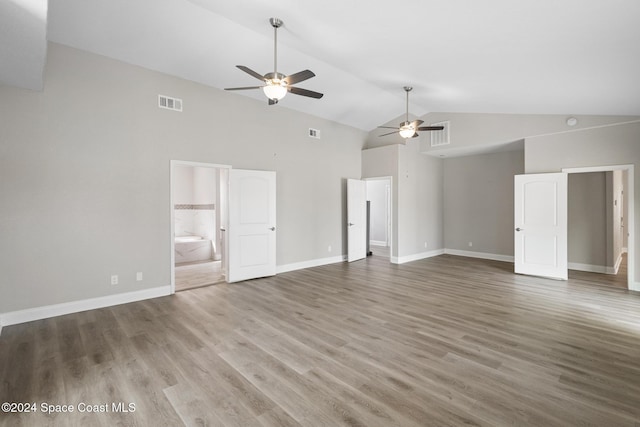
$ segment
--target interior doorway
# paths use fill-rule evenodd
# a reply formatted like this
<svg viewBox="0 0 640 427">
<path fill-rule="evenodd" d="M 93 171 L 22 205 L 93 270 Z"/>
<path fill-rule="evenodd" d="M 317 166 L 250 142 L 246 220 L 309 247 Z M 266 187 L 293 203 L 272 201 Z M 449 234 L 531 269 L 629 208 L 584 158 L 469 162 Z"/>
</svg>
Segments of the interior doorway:
<svg viewBox="0 0 640 427">
<path fill-rule="evenodd" d="M 635 261 L 634 254 L 635 245 L 634 220 L 634 197 L 625 197 L 625 194 L 634 194 L 634 165 L 616 165 L 614 166 L 603 166 L 579 168 L 571 168 L 563 169 L 563 173 L 574 174 L 580 174 L 596 172 L 612 172 L 607 176 L 611 176 L 614 181 L 612 185 L 607 184 L 606 210 L 605 215 L 612 217 L 607 222 L 607 229 L 603 231 L 610 234 L 611 238 L 607 240 L 606 256 L 607 260 L 606 266 L 612 270 L 601 272 L 613 274 L 617 272 L 625 274 L 624 264 L 620 267 L 626 260 L 626 283 L 628 289 L 640 291 L 634 280 Z"/>
<path fill-rule="evenodd" d="M 392 243 L 392 181 L 391 177 L 375 177 L 364 179 L 366 183 L 366 198 L 369 203 L 369 249 L 373 256 L 379 256 L 390 260 Z"/>
<path fill-rule="evenodd" d="M 170 192 L 171 208 L 171 291 L 173 292 L 220 283 L 226 281 L 227 247 L 225 232 L 227 224 L 227 191 L 229 166 L 185 161 L 171 161 L 171 187 Z"/>
</svg>

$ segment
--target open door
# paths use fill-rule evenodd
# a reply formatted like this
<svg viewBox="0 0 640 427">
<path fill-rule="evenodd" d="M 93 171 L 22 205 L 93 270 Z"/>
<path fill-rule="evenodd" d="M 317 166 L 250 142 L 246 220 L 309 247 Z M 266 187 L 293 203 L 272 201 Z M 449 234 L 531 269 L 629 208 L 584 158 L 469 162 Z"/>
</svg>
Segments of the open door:
<svg viewBox="0 0 640 427">
<path fill-rule="evenodd" d="M 227 282 L 234 282 L 261 277 L 276 275 L 276 173 L 271 171 L 259 171 L 231 169 L 229 173 L 229 200 L 228 233 L 228 267 Z"/>
<path fill-rule="evenodd" d="M 348 261 L 350 262 L 361 259 L 366 258 L 367 229 L 366 218 L 366 182 L 362 180 L 347 179 L 347 211 Z"/>
<path fill-rule="evenodd" d="M 567 173 L 550 173 L 548 174 L 515 175 L 515 218 L 514 222 L 515 228 L 514 236 L 515 268 L 515 273 L 555 278 L 566 280 L 568 276 L 567 257 Z"/>
</svg>

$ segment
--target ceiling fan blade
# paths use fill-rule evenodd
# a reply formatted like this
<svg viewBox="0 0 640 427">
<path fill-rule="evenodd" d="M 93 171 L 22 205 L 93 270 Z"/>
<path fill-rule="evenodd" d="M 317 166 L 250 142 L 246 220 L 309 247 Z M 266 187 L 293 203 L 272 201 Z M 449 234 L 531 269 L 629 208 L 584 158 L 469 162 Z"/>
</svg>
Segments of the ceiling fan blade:
<svg viewBox="0 0 640 427">
<path fill-rule="evenodd" d="M 419 135 L 416 131 L 413 136 L 410 138 L 415 138 L 419 136 Z"/>
<path fill-rule="evenodd" d="M 397 131 L 393 132 L 392 132 L 379 135 L 377 136 L 381 137 L 393 134 L 397 134 L 399 132 Z"/>
<path fill-rule="evenodd" d="M 287 85 L 287 90 L 292 93 L 298 95 L 319 99 L 323 97 L 323 94 L 309 90 L 296 87 L 288 86 Z"/>
<path fill-rule="evenodd" d="M 284 78 L 284 82 L 285 81 L 287 85 L 290 85 L 298 83 L 311 78 L 315 76 L 315 75 L 312 71 L 308 70 L 304 70 L 297 73 L 288 76 Z"/>
<path fill-rule="evenodd" d="M 242 87 L 226 88 L 223 90 L 247 90 L 256 89 L 260 89 L 264 86 L 255 86 L 251 87 Z"/>
<path fill-rule="evenodd" d="M 263 76 L 247 67 L 242 65 L 236 65 L 237 68 L 258 79 L 262 81 L 266 81 L 265 80 L 264 76 Z"/>
<path fill-rule="evenodd" d="M 419 131 L 434 131 L 443 130 L 444 128 L 444 126 L 426 126 L 424 127 L 420 127 L 416 129 Z"/>
<path fill-rule="evenodd" d="M 398 128 L 397 127 L 383 126 L 378 126 L 377 128 L 391 129 L 395 129 L 398 130 Z"/>
<path fill-rule="evenodd" d="M 422 120 L 416 120 L 412 122 L 411 121 L 411 125 L 415 128 L 414 129 L 421 125 L 421 124 L 425 122 Z"/>
<path fill-rule="evenodd" d="M 268 99 L 268 105 L 274 105 L 278 103 L 278 100 L 276 99 Z"/>
</svg>

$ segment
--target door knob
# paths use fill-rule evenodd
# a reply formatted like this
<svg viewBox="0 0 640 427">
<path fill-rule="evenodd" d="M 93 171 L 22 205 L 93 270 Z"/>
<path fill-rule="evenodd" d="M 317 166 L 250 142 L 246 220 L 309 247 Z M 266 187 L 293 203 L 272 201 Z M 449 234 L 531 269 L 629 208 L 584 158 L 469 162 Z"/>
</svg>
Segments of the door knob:
<svg viewBox="0 0 640 427">
<path fill-rule="evenodd" d="M 518 226 L 515 230 L 519 232 L 520 231 L 525 231 L 519 227 Z"/>
<path fill-rule="evenodd" d="M 276 228 L 272 226 L 273 227 L 268 228 L 272 231 L 275 231 Z"/>
<path fill-rule="evenodd" d="M 353 223 L 349 222 L 348 225 L 351 226 L 356 225 Z"/>
</svg>

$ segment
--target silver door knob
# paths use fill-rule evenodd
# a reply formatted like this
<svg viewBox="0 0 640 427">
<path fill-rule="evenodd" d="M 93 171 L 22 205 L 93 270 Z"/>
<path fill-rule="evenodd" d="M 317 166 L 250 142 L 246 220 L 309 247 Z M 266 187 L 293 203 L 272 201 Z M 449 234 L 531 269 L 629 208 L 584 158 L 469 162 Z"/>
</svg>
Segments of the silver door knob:
<svg viewBox="0 0 640 427">
<path fill-rule="evenodd" d="M 515 230 L 519 232 L 519 231 L 523 231 L 524 230 L 519 227 L 518 226 Z"/>
<path fill-rule="evenodd" d="M 351 226 L 356 225 L 353 223 L 349 222 L 348 225 Z"/>
<path fill-rule="evenodd" d="M 268 228 L 272 231 L 275 231 L 276 228 L 272 226 L 273 227 Z"/>
</svg>

